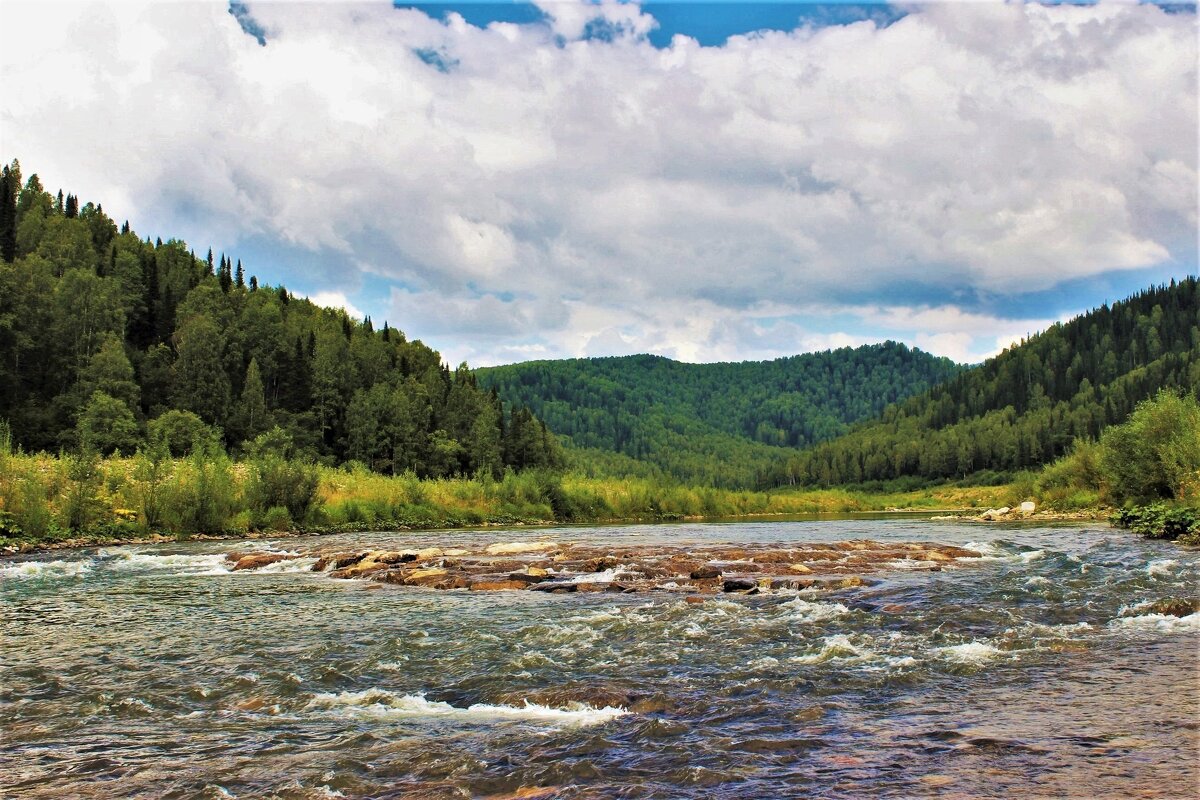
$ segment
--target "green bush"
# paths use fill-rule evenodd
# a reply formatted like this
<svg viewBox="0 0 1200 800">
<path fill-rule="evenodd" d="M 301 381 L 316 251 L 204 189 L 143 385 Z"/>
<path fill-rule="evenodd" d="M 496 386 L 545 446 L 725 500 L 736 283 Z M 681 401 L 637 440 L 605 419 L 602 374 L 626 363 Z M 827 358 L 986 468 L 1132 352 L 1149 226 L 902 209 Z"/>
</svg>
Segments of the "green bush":
<svg viewBox="0 0 1200 800">
<path fill-rule="evenodd" d="M 165 519 L 168 527 L 178 534 L 209 533 L 222 533 L 227 529 L 237 509 L 237 492 L 230 461 L 223 452 L 201 447 L 177 467 L 164 495 Z"/>
<path fill-rule="evenodd" d="M 1183 540 L 1187 543 L 1191 543 L 1200 537 L 1200 510 L 1181 506 L 1171 506 L 1161 503 L 1146 506 L 1128 507 L 1116 512 L 1112 517 L 1113 524 L 1152 539 Z"/>
<path fill-rule="evenodd" d="M 1146 504 L 1165 499 L 1182 499 L 1195 496 L 1200 485 L 1200 407 L 1195 398 L 1163 390 L 1154 399 L 1141 402 L 1127 422 L 1107 429 L 1101 439 L 1102 451 L 1101 464 L 1110 495 L 1118 503 Z"/>
<path fill-rule="evenodd" d="M 261 530 L 284 532 L 291 530 L 292 526 L 292 520 L 289 512 L 287 508 L 280 506 L 272 506 L 262 515 L 259 526 Z"/>
<path fill-rule="evenodd" d="M 302 524 L 308 519 L 316 501 L 319 484 L 319 476 L 315 466 L 298 461 L 285 459 L 273 454 L 260 457 L 251 462 L 250 478 L 246 492 L 250 508 L 256 512 L 265 514 L 276 507 L 286 509 L 291 521 Z"/>
</svg>

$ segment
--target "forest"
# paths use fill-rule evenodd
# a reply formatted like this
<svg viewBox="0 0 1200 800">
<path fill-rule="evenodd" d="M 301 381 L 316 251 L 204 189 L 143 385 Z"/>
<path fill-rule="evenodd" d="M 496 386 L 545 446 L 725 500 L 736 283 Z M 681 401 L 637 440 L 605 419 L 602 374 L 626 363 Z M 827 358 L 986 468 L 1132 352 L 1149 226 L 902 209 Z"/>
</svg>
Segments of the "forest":
<svg viewBox="0 0 1200 800">
<path fill-rule="evenodd" d="M 505 402 L 529 408 L 567 443 L 567 460 L 577 469 L 591 474 L 648 475 L 667 477 L 694 484 L 729 487 L 767 486 L 781 471 L 794 450 L 846 433 L 851 423 L 877 416 L 885 407 L 962 373 L 965 368 L 894 341 L 759 362 L 688 364 L 653 355 L 530 362 L 475 370 L 481 385 L 495 389 Z"/>
<path fill-rule="evenodd" d="M 928 480 L 1009 473 L 1046 464 L 1068 453 L 1076 443 L 1097 440 L 1110 425 L 1123 423 L 1141 402 L 1154 397 L 1164 388 L 1195 397 L 1200 388 L 1200 283 L 1192 276 L 1102 307 L 1051 328 L 917 396 L 888 407 L 878 420 L 862 423 L 846 435 L 794 455 L 775 482 L 823 486 L 854 484 L 913 476 Z"/>
<path fill-rule="evenodd" d="M 376 331 L 370 319 L 352 321 L 342 309 L 322 308 L 280 286 L 261 285 L 239 260 L 223 254 L 197 257 L 182 240 L 141 239 L 126 222 L 119 227 L 98 205 L 44 189 L 35 173 L 25 180 L 15 159 L 0 172 L 0 416 L 15 447 L 34 452 L 86 451 L 127 456 L 152 441 L 176 456 L 212 447 L 237 455 L 266 450 L 329 465 L 354 461 L 380 473 L 436 477 L 562 466 L 561 447 L 544 423 L 524 407 L 506 408 L 496 393 L 481 390 L 466 364 L 451 372 L 435 351 L 386 324 Z"/>
</svg>

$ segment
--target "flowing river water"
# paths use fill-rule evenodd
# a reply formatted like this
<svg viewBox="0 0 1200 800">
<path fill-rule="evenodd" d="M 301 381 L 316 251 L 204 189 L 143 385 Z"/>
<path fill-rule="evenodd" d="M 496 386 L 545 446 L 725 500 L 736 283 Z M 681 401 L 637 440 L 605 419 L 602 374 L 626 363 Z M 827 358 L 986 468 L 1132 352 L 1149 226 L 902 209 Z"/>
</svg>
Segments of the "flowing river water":
<svg viewBox="0 0 1200 800">
<path fill-rule="evenodd" d="M 834 591 L 720 595 L 695 604 L 667 591 L 640 594 L 441 591 L 335 579 L 309 571 L 312 559 L 287 560 L 253 572 L 229 572 L 226 551 L 304 549 L 314 538 L 123 547 L 56 553 L 0 562 L 3 617 L 0 623 L 0 797 L 319 798 L 563 797 L 568 798 L 984 797 L 1189 798 L 1200 794 L 1200 614 L 1157 614 L 1151 603 L 1197 596 L 1200 553 L 1101 527 L 984 526 L 906 519 L 887 519 L 367 534 L 322 538 L 322 543 L 392 547 L 511 541 L 533 537 L 599 544 L 817 542 L 860 538 L 962 544 L 982 554 L 934 573 L 892 568 L 873 586 Z"/>
</svg>

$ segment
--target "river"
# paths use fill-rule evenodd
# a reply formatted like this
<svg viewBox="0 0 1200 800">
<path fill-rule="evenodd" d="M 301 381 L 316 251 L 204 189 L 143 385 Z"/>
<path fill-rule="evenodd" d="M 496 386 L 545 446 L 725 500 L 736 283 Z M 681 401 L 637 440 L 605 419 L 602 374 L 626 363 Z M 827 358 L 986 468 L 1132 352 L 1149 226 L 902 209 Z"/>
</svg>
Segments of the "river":
<svg viewBox="0 0 1200 800">
<path fill-rule="evenodd" d="M 1101 527 L 987 526 L 898 518 L 375 534 L 322 537 L 322 544 L 388 546 L 463 545 L 533 537 L 600 544 L 876 541 L 928 541 L 965 546 L 982 554 L 937 572 L 891 569 L 875 585 L 837 591 L 722 595 L 694 604 L 669 591 L 638 594 L 439 591 L 327 577 L 310 571 L 311 558 L 281 562 L 257 571 L 230 572 L 225 552 L 306 547 L 314 538 L 135 546 L 53 553 L 0 562 L 3 605 L 0 686 L 0 797 L 417 798 L 506 797 L 631 798 L 1195 797 L 1200 785 L 1200 615 L 1155 614 L 1151 602 L 1197 596 L 1200 553 Z"/>
</svg>

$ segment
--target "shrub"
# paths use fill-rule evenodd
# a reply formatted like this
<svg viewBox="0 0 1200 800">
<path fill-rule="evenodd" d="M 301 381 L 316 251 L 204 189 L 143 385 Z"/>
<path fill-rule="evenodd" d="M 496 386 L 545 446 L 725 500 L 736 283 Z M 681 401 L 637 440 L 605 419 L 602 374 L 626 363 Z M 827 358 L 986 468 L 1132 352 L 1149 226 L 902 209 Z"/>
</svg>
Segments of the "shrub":
<svg viewBox="0 0 1200 800">
<path fill-rule="evenodd" d="M 100 505 L 97 494 L 102 478 L 99 468 L 100 459 L 97 453 L 90 450 L 68 458 L 67 465 L 68 485 L 62 509 L 62 521 L 65 527 L 74 531 L 85 531 L 98 516 Z"/>
<path fill-rule="evenodd" d="M 1140 534 L 1148 538 L 1173 540 L 1184 539 L 1187 544 L 1200 537 L 1200 511 L 1193 508 L 1156 503 L 1148 506 L 1128 507 L 1115 513 L 1112 518 L 1113 524 Z"/>
<path fill-rule="evenodd" d="M 165 519 L 171 529 L 180 534 L 225 532 L 236 509 L 237 494 L 230 461 L 223 452 L 202 447 L 178 465 L 165 493 Z"/>
<path fill-rule="evenodd" d="M 251 472 L 246 494 L 251 509 L 265 515 L 275 508 L 285 509 L 289 515 L 289 522 L 303 523 L 307 520 L 316 501 L 319 479 L 316 467 L 302 462 L 285 460 L 275 454 L 257 458 L 251 464 Z"/>
<path fill-rule="evenodd" d="M 261 530 L 266 530 L 284 532 L 291 530 L 292 526 L 292 520 L 289 512 L 287 508 L 279 506 L 274 506 L 266 510 L 262 516 L 259 526 Z"/>
<path fill-rule="evenodd" d="M 1154 399 L 1141 402 L 1126 423 L 1108 428 L 1100 439 L 1103 450 L 1101 464 L 1109 493 L 1119 503 L 1151 503 L 1158 500 L 1184 498 L 1194 491 L 1200 474 L 1200 405 L 1193 396 L 1181 396 L 1163 389 Z"/>
</svg>

